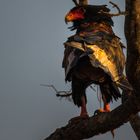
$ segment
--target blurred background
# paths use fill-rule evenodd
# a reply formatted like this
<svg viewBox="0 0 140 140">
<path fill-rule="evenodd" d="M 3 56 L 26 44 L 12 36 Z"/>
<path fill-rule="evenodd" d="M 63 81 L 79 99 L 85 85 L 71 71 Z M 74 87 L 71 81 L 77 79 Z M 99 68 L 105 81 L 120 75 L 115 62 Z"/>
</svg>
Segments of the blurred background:
<svg viewBox="0 0 140 140">
<path fill-rule="evenodd" d="M 55 96 L 55 92 L 50 88 L 40 86 L 40 84 L 53 84 L 59 90 L 70 90 L 70 84 L 64 82 L 64 71 L 61 67 L 64 49 L 63 44 L 66 40 L 68 36 L 72 35 L 75 32 L 70 32 L 67 28 L 71 25 L 65 25 L 64 20 L 64 16 L 74 5 L 71 0 L 58 0 L 60 1 L 52 0 L 0 0 L 0 140 L 42 140 L 53 132 L 57 128 L 66 125 L 69 119 L 78 115 L 80 110 L 73 103 L 63 99 L 61 101 Z M 136 140 L 136 136 L 128 123 L 115 130 L 115 136 L 114 140 Z M 87 89 L 88 103 L 88 111 L 91 116 L 95 110 L 101 106 L 97 98 L 97 94 L 90 89 Z M 124 16 L 114 17 L 113 19 L 115 23 L 114 29 L 115 33 L 119 36 L 125 45 L 124 28 Z M 107 133 L 90 139 L 91 140 L 112 140 L 112 136 L 110 132 Z M 89 0 L 90 4 L 108 4 L 109 0 Z M 124 11 L 125 5 L 124 1 L 117 0 L 113 0 L 116 4 Z M 121 100 L 117 102 L 113 102 L 112 107 L 113 108 L 121 104 Z M 118 12 L 110 6 L 113 12 Z"/>
</svg>

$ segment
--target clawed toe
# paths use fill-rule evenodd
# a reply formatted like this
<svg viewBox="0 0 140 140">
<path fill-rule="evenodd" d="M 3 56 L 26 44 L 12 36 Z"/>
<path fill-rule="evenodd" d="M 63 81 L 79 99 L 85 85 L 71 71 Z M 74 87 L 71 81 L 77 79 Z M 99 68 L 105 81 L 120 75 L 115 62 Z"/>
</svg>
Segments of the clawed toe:
<svg viewBox="0 0 140 140">
<path fill-rule="evenodd" d="M 98 109 L 94 112 L 94 115 L 98 115 L 102 113 L 109 112 L 110 112 L 110 110 Z"/>
</svg>

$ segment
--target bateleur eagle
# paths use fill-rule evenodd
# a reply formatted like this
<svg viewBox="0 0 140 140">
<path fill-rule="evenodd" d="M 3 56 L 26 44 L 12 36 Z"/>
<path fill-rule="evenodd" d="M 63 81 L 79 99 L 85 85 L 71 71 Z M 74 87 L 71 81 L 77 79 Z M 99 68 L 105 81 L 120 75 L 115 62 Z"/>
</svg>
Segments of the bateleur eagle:
<svg viewBox="0 0 140 140">
<path fill-rule="evenodd" d="M 104 107 L 101 111 L 110 111 L 110 107 L 109 104 L 113 99 L 117 100 L 121 95 L 119 89 L 120 88 L 123 90 L 133 90 L 126 77 L 123 72 L 125 63 L 125 57 L 123 51 L 123 45 L 120 41 L 119 37 L 116 36 L 112 30 L 113 22 L 111 18 L 108 14 L 102 13 L 111 11 L 104 5 L 97 6 L 91 5 L 86 5 L 84 6 L 77 6 L 72 9 L 66 14 L 65 18 L 65 22 L 72 22 L 73 24 L 70 30 L 76 30 L 76 32 L 73 36 L 69 37 L 67 41 L 64 44 L 65 48 L 63 62 L 62 66 L 65 70 L 66 81 L 71 81 L 72 85 L 72 97 L 75 105 L 81 107 L 81 111 L 80 116 L 83 117 L 89 116 L 86 109 L 86 103 L 87 101 L 85 92 L 87 87 L 93 83 L 99 85 L 102 97 L 104 103 Z"/>
</svg>

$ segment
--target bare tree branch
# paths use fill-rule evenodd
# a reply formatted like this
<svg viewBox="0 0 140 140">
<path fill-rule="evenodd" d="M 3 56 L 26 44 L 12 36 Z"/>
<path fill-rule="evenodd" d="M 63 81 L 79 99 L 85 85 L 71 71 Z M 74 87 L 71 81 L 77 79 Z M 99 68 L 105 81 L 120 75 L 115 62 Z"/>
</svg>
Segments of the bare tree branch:
<svg viewBox="0 0 140 140">
<path fill-rule="evenodd" d="M 50 87 L 51 88 L 56 92 L 56 96 L 59 97 L 68 97 L 72 95 L 72 92 L 71 94 L 72 90 L 67 91 L 61 90 L 63 91 L 58 91 L 54 85 L 52 85 L 40 84 L 40 86 Z M 88 86 L 94 91 L 96 92 L 96 91 L 92 85 Z M 99 100 L 99 97 L 98 98 Z"/>
<path fill-rule="evenodd" d="M 124 11 L 123 11 L 119 13 L 111 13 L 105 12 L 102 10 L 101 9 L 99 13 L 104 15 L 112 17 L 115 16 L 125 15 L 128 14 Z"/>
<path fill-rule="evenodd" d="M 118 5 L 110 1 L 108 2 L 114 6 L 112 7 L 117 9 L 120 14 L 121 12 L 121 11 Z"/>
<path fill-rule="evenodd" d="M 140 139 L 140 117 L 138 113 L 134 115 L 130 118 L 130 120 L 129 121 L 138 139 Z"/>
<path fill-rule="evenodd" d="M 88 0 L 72 0 L 76 6 L 84 5 L 88 5 Z"/>
<path fill-rule="evenodd" d="M 113 7 L 117 9 L 118 11 L 118 13 L 109 13 L 102 10 L 98 13 L 100 13 L 104 15 L 110 16 L 110 17 L 123 15 L 127 15 L 127 12 L 125 11 L 121 11 L 118 5 L 110 1 L 109 3 L 113 5 Z"/>
<path fill-rule="evenodd" d="M 72 119 L 72 120 L 69 121 L 68 125 L 67 125 L 64 127 L 58 129 L 48 137 L 44 140 L 81 140 L 83 139 L 92 137 L 99 134 L 100 133 L 104 133 L 110 130 L 112 130 L 122 125 L 128 121 L 132 114 L 133 114 L 137 113 L 140 109 L 139 103 L 140 99 L 140 97 L 131 96 L 127 101 L 120 106 L 115 109 L 109 113 L 102 113 L 98 115 L 85 119 L 80 119 L 76 121 Z"/>
<path fill-rule="evenodd" d="M 72 0 L 76 6 L 80 5 L 78 4 L 77 0 Z"/>
<path fill-rule="evenodd" d="M 79 5 L 88 5 L 88 0 L 79 0 Z"/>
<path fill-rule="evenodd" d="M 140 1 L 138 0 L 133 0 L 135 1 L 129 0 L 125 0 L 126 5 L 126 9 L 129 13 L 130 14 L 126 16 L 125 21 L 125 34 L 127 42 L 127 55 L 126 72 L 127 76 L 129 81 L 135 90 L 136 93 L 139 94 L 140 94 L 140 21 Z M 139 140 L 140 138 L 140 117 L 137 113 L 136 115 L 133 115 L 130 119 L 130 123 L 135 133 Z"/>
</svg>

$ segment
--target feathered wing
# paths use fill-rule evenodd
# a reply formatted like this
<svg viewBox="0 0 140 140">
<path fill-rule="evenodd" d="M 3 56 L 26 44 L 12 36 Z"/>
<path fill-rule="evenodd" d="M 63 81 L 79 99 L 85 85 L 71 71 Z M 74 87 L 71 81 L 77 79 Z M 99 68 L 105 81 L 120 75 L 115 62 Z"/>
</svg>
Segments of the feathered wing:
<svg viewBox="0 0 140 140">
<path fill-rule="evenodd" d="M 125 58 L 121 47 L 119 42 L 118 38 L 114 37 L 111 41 L 106 40 L 102 40 L 102 41 L 95 45 L 87 45 L 89 44 L 85 45 L 92 50 L 93 50 L 93 53 L 89 55 L 89 56 L 91 60 L 92 65 L 98 67 L 102 68 L 112 79 L 114 81 L 118 81 L 123 75 L 123 71 L 125 62 Z"/>
<path fill-rule="evenodd" d="M 121 88 L 125 90 L 130 89 L 128 90 L 132 90 L 132 88 L 123 73 L 125 63 L 125 59 L 122 48 L 123 47 L 118 37 L 115 36 L 111 41 L 107 40 L 98 41 L 96 44 L 95 41 L 92 45 L 90 41 L 90 44 L 83 42 L 85 43 L 78 42 L 74 40 L 71 40 L 65 43 L 65 46 L 68 46 L 76 49 L 81 50 L 82 53 L 78 55 L 74 55 L 74 51 L 73 51 L 70 53 L 69 58 L 70 58 L 72 54 L 73 58 L 74 59 L 69 59 L 72 61 L 70 62 L 69 60 L 69 65 L 67 66 L 66 75 L 67 75 L 72 68 L 73 67 L 75 66 L 79 59 L 85 55 L 88 55 L 90 59 L 90 61 L 93 67 L 98 67 L 104 70 L 104 72 L 108 74 L 111 77 L 112 81 L 116 82 L 117 85 Z"/>
<path fill-rule="evenodd" d="M 117 86 L 116 83 L 111 80 L 110 76 L 105 73 L 98 65 L 96 67 L 91 64 L 90 59 L 88 55 L 94 52 L 90 50 L 91 49 L 85 51 L 82 47 L 81 44 L 82 43 L 74 42 L 66 42 L 65 45 L 66 48 L 65 49 L 63 63 L 63 67 L 65 68 L 66 74 L 66 79 L 64 80 L 72 81 L 72 97 L 75 104 L 79 106 L 81 105 L 81 96 L 85 96 L 85 100 L 86 98 L 85 91 L 86 87 L 93 83 L 98 84 L 99 84 L 101 91 L 103 97 L 104 95 L 104 101 L 105 99 L 108 104 L 113 98 L 116 100 L 120 97 L 121 97 L 120 91 L 119 91 Z M 73 61 L 69 61 L 70 58 L 74 58 Z M 73 57 L 70 56 L 72 55 Z"/>
<path fill-rule="evenodd" d="M 91 58 L 91 62 L 93 66 L 97 66 L 101 68 L 111 77 L 112 81 L 116 82 L 116 83 L 121 89 L 126 90 L 133 90 L 133 88 L 131 86 L 123 73 L 124 68 L 125 64 L 125 59 L 124 54 L 122 49 L 122 45 L 117 37 L 114 37 L 111 42 L 107 41 L 108 40 L 103 41 L 97 45 L 87 45 L 87 47 L 91 48 L 93 50 L 93 54 L 90 54 L 89 57 Z"/>
</svg>

